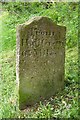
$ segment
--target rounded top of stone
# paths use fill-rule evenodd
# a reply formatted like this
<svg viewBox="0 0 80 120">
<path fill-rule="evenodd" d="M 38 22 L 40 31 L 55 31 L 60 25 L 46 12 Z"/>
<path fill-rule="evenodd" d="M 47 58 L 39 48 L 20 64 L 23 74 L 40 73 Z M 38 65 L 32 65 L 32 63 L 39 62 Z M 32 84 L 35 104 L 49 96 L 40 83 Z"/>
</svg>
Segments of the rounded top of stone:
<svg viewBox="0 0 80 120">
<path fill-rule="evenodd" d="M 53 24 L 55 26 L 59 26 L 60 27 L 67 28 L 64 26 L 58 25 L 54 22 L 53 21 L 51 18 L 43 16 L 37 16 L 33 17 L 24 23 L 18 25 L 20 26 L 24 26 L 29 25 L 33 23 L 36 23 L 40 21 L 49 22 Z"/>
<path fill-rule="evenodd" d="M 23 24 L 27 24 L 26 25 L 33 23 L 31 22 L 37 22 L 41 20 L 45 20 L 45 19 L 50 21 L 53 22 L 50 18 L 41 16 L 35 16 L 37 17 L 33 17 Z"/>
</svg>

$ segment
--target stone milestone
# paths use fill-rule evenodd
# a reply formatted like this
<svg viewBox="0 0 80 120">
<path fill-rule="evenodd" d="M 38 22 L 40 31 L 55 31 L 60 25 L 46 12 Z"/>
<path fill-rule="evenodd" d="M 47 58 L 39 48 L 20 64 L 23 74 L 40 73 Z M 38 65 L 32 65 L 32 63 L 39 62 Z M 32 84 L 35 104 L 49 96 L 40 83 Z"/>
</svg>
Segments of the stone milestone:
<svg viewBox="0 0 80 120">
<path fill-rule="evenodd" d="M 40 17 L 35 17 L 31 19 L 25 23 L 21 24 L 17 27 L 17 51 L 16 70 L 17 80 L 19 84 L 19 107 L 20 109 L 24 109 L 28 106 L 31 106 L 40 101 L 42 101 L 49 98 L 57 92 L 61 90 L 64 86 L 64 77 L 65 51 L 65 40 L 66 28 L 62 26 L 56 25 L 50 18 L 44 17 L 42 17 L 38 16 Z"/>
</svg>

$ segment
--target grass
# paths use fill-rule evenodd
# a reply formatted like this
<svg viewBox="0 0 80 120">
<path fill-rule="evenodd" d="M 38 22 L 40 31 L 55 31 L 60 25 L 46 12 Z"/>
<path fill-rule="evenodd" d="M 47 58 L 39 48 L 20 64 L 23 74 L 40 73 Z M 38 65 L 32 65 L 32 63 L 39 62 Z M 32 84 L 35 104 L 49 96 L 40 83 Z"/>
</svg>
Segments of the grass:
<svg viewBox="0 0 80 120">
<path fill-rule="evenodd" d="M 15 49 L 15 45 L 16 35 L 16 29 L 14 29 L 15 27 L 15 25 L 10 22 L 11 19 L 8 13 L 9 12 L 4 12 L 1 17 L 2 21 L 2 37 L 1 35 L 2 39 L 2 51 L 6 50 L 10 50 Z M 12 18 L 13 20 L 15 19 L 13 18 Z M 1 47 L 0 50 L 1 52 Z M 12 22 L 13 22 L 13 21 L 12 20 Z"/>
<path fill-rule="evenodd" d="M 76 46 L 72 48 L 66 49 L 65 70 L 65 86 L 64 90 L 60 93 L 56 94 L 56 95 L 51 97 L 50 99 L 43 102 L 43 103 L 41 102 L 37 107 L 36 105 L 32 108 L 28 108 L 23 111 L 20 111 L 18 107 L 19 106 L 18 99 L 19 95 L 18 94 L 18 88 L 16 82 L 16 43 L 15 38 L 16 40 L 16 34 L 15 36 L 16 30 L 15 31 L 16 25 L 19 21 L 17 21 L 17 18 L 12 16 L 12 18 L 9 17 L 11 16 L 7 13 L 9 12 L 4 12 L 0 17 L 1 21 L 3 18 L 3 25 L 1 22 L 0 24 L 2 24 L 2 29 L 1 27 L 2 33 L 2 37 L 1 35 L 2 41 L 2 48 L 0 48 L 1 54 L 0 52 L 0 56 L 1 72 L 2 70 L 1 74 L 0 89 L 1 87 L 0 96 L 1 100 L 0 101 L 0 118 L 49 118 L 53 117 L 66 118 L 79 118 L 78 113 L 78 108 L 79 110 L 78 103 L 78 88 L 77 65 L 78 57 L 77 48 L 77 44 Z M 14 22 L 15 20 L 16 22 L 16 23 Z M 14 21 L 11 21 L 12 20 Z"/>
</svg>

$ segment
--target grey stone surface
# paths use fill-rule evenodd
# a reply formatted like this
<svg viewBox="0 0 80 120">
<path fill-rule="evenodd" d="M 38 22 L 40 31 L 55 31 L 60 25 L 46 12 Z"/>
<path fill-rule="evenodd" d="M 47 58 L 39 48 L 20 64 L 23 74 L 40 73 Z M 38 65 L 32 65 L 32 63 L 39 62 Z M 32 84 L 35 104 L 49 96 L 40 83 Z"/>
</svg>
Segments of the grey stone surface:
<svg viewBox="0 0 80 120">
<path fill-rule="evenodd" d="M 20 24 L 17 28 L 17 62 L 16 66 L 17 74 L 17 80 L 19 84 L 19 105 L 20 109 L 23 109 L 30 105 L 31 106 L 40 101 L 42 101 L 49 98 L 57 92 L 61 90 L 64 86 L 64 75 L 65 51 L 65 40 L 66 28 L 62 26 L 56 25 L 50 18 L 44 17 L 35 17 L 23 24 Z"/>
</svg>

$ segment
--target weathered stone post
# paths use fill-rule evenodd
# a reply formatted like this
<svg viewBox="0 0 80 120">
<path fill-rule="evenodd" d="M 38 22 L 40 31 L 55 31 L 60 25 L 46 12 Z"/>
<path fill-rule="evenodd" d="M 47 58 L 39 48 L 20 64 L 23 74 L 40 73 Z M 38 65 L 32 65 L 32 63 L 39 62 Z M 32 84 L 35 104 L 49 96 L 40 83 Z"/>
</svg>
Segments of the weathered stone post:
<svg viewBox="0 0 80 120">
<path fill-rule="evenodd" d="M 23 109 L 27 107 L 25 106 L 33 105 L 37 102 L 50 98 L 53 95 L 58 91 L 60 91 L 64 86 L 64 73 L 65 55 L 65 35 L 66 31 L 65 27 L 56 25 L 50 18 L 44 17 L 35 17 L 23 24 L 20 24 L 17 28 L 17 69 L 16 67 L 17 80 L 19 83 L 19 103 L 20 109 Z"/>
</svg>

